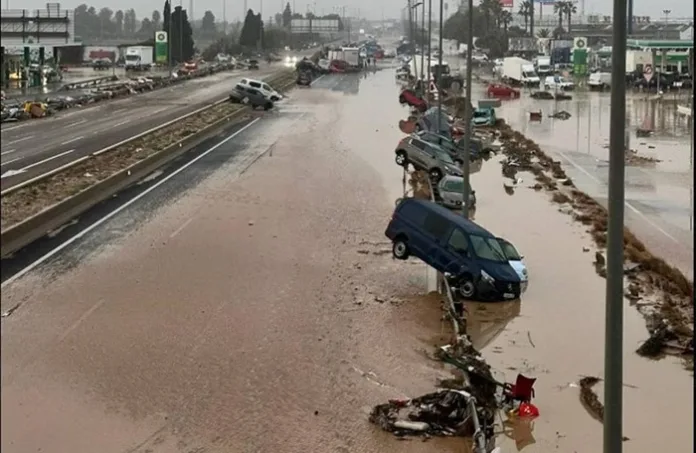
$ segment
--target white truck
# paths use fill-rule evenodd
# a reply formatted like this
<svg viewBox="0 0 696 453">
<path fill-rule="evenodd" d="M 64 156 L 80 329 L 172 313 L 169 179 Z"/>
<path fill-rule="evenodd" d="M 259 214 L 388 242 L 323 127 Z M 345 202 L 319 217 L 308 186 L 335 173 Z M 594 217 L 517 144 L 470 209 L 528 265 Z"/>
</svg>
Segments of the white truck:
<svg viewBox="0 0 696 453">
<path fill-rule="evenodd" d="M 150 70 L 153 64 L 153 46 L 128 46 L 125 51 L 125 69 L 135 71 L 146 71 Z"/>
<path fill-rule="evenodd" d="M 534 65 L 536 72 L 539 77 L 543 77 L 548 76 L 552 74 L 553 70 L 551 63 L 551 56 L 540 56 L 535 59 Z"/>
<path fill-rule="evenodd" d="M 540 79 L 536 73 L 532 62 L 519 57 L 507 57 L 503 59 L 503 64 L 501 70 L 501 74 L 503 81 L 512 85 L 535 86 L 540 86 Z"/>
<path fill-rule="evenodd" d="M 344 61 L 351 67 L 360 67 L 360 52 L 358 48 L 345 47 L 342 48 L 343 56 Z"/>
</svg>

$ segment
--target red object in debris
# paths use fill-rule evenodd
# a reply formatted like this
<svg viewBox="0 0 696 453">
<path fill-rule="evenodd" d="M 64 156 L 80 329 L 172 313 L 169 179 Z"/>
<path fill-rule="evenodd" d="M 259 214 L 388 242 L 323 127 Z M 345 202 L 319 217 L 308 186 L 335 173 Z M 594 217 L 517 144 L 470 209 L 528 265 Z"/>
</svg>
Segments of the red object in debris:
<svg viewBox="0 0 696 453">
<path fill-rule="evenodd" d="M 538 417 L 540 414 L 538 409 L 534 404 L 524 402 L 519 405 L 518 411 L 518 416 L 523 417 L 529 417 L 531 418 Z"/>
<path fill-rule="evenodd" d="M 402 104 L 407 104 L 412 107 L 416 108 L 419 112 L 424 112 L 427 110 L 428 106 L 427 102 L 418 96 L 416 94 L 414 91 L 406 89 L 407 90 L 403 90 L 399 96 L 399 102 Z"/>
<path fill-rule="evenodd" d="M 487 93 L 487 97 L 512 98 L 519 98 L 520 94 L 519 90 L 513 88 L 507 85 L 495 83 L 488 84 Z"/>
<path fill-rule="evenodd" d="M 330 72 L 335 73 L 344 73 L 348 67 L 348 66 L 347 62 L 340 60 L 331 60 L 329 68 Z"/>
<path fill-rule="evenodd" d="M 405 407 L 410 404 L 410 400 L 403 400 L 391 399 L 387 401 L 392 405 L 396 406 L 397 407 Z"/>
<path fill-rule="evenodd" d="M 536 378 L 530 378 L 518 373 L 515 384 L 506 384 L 507 388 L 506 399 L 514 401 L 520 401 L 528 404 L 535 395 L 533 386 L 536 381 Z"/>
</svg>

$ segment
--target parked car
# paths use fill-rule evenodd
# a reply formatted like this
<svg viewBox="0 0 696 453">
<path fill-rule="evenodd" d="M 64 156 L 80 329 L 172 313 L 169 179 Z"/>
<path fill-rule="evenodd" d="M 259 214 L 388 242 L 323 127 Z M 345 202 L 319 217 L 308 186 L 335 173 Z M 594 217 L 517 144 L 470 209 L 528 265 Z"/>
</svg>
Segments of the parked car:
<svg viewBox="0 0 696 453">
<path fill-rule="evenodd" d="M 487 92 L 487 97 L 507 98 L 511 98 L 515 99 L 520 97 L 520 92 L 519 90 L 504 84 L 492 83 L 488 85 Z"/>
<path fill-rule="evenodd" d="M 438 145 L 449 153 L 456 164 L 461 165 L 463 162 L 463 153 L 464 155 L 463 141 L 461 140 L 455 142 L 452 138 L 433 132 L 427 131 L 420 131 L 415 134 L 422 140 Z M 470 143 L 470 160 L 472 161 L 480 158 L 480 148 L 474 143 Z"/>
<path fill-rule="evenodd" d="M 552 89 L 569 90 L 573 90 L 575 86 L 573 82 L 564 78 L 564 77 L 558 75 L 545 77 L 544 86 L 547 90 Z"/>
<path fill-rule="evenodd" d="M 510 300 L 518 298 L 521 293 L 521 279 L 511 265 L 496 236 L 475 223 L 443 207 L 429 201 L 410 198 L 406 198 L 397 205 L 385 234 L 392 242 L 392 252 L 395 259 L 405 260 L 414 255 L 438 271 L 451 275 L 458 293 L 465 299 Z"/>
<path fill-rule="evenodd" d="M 524 258 L 510 242 L 502 238 L 497 238 L 498 241 L 510 265 L 519 276 L 521 282 L 520 289 L 520 293 L 524 293 L 527 289 L 528 285 L 528 271 L 524 262 Z"/>
<path fill-rule="evenodd" d="M 399 96 L 399 100 L 400 104 L 407 104 L 421 112 L 425 112 L 427 110 L 428 106 L 427 102 L 416 94 L 413 90 L 406 89 L 401 92 Z"/>
<path fill-rule="evenodd" d="M 461 209 L 463 200 L 464 179 L 462 177 L 450 175 L 447 175 L 442 178 L 438 184 L 438 189 L 442 205 L 448 208 L 457 209 Z M 475 208 L 476 204 L 476 194 L 475 190 L 471 189 L 469 199 L 469 208 Z"/>
<path fill-rule="evenodd" d="M 242 84 L 237 84 L 229 96 L 229 100 L 232 102 L 250 105 L 254 109 L 261 107 L 265 110 L 269 110 L 274 107 L 274 103 L 260 91 L 257 89 L 246 86 Z"/>
<path fill-rule="evenodd" d="M 609 88 L 611 85 L 611 73 L 605 72 L 595 72 L 590 75 L 588 81 L 588 86 L 590 90 L 603 90 Z"/>
<path fill-rule="evenodd" d="M 416 169 L 426 171 L 434 181 L 438 181 L 446 174 L 462 176 L 462 172 L 447 151 L 436 145 L 422 140 L 416 136 L 409 136 L 401 140 L 398 144 L 395 151 L 395 160 L 398 165 L 407 168 L 409 164 L 413 165 Z"/>
<path fill-rule="evenodd" d="M 496 124 L 497 120 L 494 108 L 487 107 L 489 108 L 477 108 L 473 111 L 472 116 L 472 126 L 493 126 Z"/>
<path fill-rule="evenodd" d="M 254 59 L 250 59 L 248 62 L 247 68 L 250 70 L 258 70 L 259 68 L 259 64 L 258 60 Z"/>
</svg>

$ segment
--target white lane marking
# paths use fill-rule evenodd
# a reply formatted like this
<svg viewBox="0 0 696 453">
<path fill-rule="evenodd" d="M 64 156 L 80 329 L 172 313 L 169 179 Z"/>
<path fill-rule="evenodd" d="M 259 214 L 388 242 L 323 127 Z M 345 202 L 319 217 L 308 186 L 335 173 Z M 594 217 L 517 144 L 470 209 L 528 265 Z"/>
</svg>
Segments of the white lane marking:
<svg viewBox="0 0 696 453">
<path fill-rule="evenodd" d="M 4 166 L 22 159 L 22 157 L 18 157 L 20 158 L 16 158 L 9 160 L 3 161 L 0 163 L 0 167 Z"/>
<path fill-rule="evenodd" d="M 170 239 L 173 238 L 183 231 L 194 219 L 194 217 L 191 217 L 179 227 L 170 235 Z"/>
<path fill-rule="evenodd" d="M 109 213 L 58 246 L 45 254 L 0 284 L 0 289 L 4 288 L 25 275 L 79 239 L 83 237 L 135 203 L 154 190 L 221 146 L 236 137 L 250 127 L 260 120 L 260 118 L 256 118 L 236 132 L 207 150 L 197 157 L 173 172 L 135 197 Z"/>
<path fill-rule="evenodd" d="M 0 155 L 1 156 L 7 155 L 13 153 L 17 151 L 16 149 L 12 149 L 10 150 L 1 152 Z"/>
<path fill-rule="evenodd" d="M 72 332 L 93 313 L 97 309 L 106 301 L 100 300 L 90 308 L 82 314 L 78 320 L 62 333 L 58 339 L 58 343 L 63 342 L 68 335 Z"/>
<path fill-rule="evenodd" d="M 38 166 L 55 159 L 71 153 L 75 151 L 75 149 L 71 149 L 62 153 L 57 154 L 45 159 L 32 164 L 22 168 L 21 170 L 25 171 L 31 168 Z"/>
<path fill-rule="evenodd" d="M 61 143 L 61 145 L 65 145 L 82 139 L 85 137 L 83 136 L 79 136 L 77 137 L 76 137 L 67 141 Z"/>
<path fill-rule="evenodd" d="M 7 144 L 9 145 L 17 143 L 30 139 L 34 137 L 34 135 L 30 135 L 11 141 L 10 140 Z"/>
<path fill-rule="evenodd" d="M 19 125 L 13 126 L 0 129 L 0 132 L 4 132 L 14 130 L 25 126 L 25 124 L 21 124 Z"/>
<path fill-rule="evenodd" d="M 661 233 L 674 242 L 679 243 L 677 239 L 651 220 L 644 214 L 629 202 L 625 201 L 624 203 L 626 207 L 640 217 L 647 223 Z M 564 153 L 560 151 L 554 151 L 557 153 L 569 162 L 572 166 L 598 184 L 603 185 L 601 181 L 578 164 L 574 160 L 570 158 Z"/>
<path fill-rule="evenodd" d="M 120 108 L 113 110 L 112 114 L 113 113 L 117 113 L 119 112 L 124 111 L 127 109 L 125 108 Z"/>
<path fill-rule="evenodd" d="M 125 124 L 129 122 L 130 122 L 130 120 L 126 120 L 121 122 L 120 122 L 113 125 L 112 128 L 115 127 Z"/>
<path fill-rule="evenodd" d="M 66 125 L 66 127 L 70 127 L 75 126 L 86 123 L 87 121 L 87 119 L 83 119 L 78 121 L 77 122 Z"/>
</svg>

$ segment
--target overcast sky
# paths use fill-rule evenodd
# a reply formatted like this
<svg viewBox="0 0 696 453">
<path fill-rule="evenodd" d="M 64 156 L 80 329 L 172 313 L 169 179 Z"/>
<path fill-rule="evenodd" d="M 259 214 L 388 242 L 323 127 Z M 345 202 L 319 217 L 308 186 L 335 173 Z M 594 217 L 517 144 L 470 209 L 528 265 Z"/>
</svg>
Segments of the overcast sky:
<svg viewBox="0 0 696 453">
<path fill-rule="evenodd" d="M 355 15 L 359 10 L 361 16 L 370 19 L 391 18 L 399 17 L 399 12 L 407 0 L 381 0 L 377 3 L 373 0 L 319 0 L 315 1 L 297 0 L 291 3 L 300 12 L 304 12 L 308 6 L 319 14 L 329 14 L 337 7 L 346 6 Z M 664 17 L 663 10 L 671 10 L 670 17 L 693 17 L 693 2 L 686 0 L 662 0 L 658 1 L 642 0 L 634 0 L 635 16 L 651 16 L 655 19 Z M 165 0 L 122 0 L 109 2 L 104 0 L 93 0 L 89 4 L 95 8 L 108 7 L 115 9 L 124 9 L 134 8 L 139 18 L 150 16 L 153 9 L 161 9 Z M 194 0 L 194 18 L 200 18 L 205 10 L 211 10 L 217 18 L 222 19 L 223 0 Z M 263 2 L 263 16 L 267 17 L 276 13 L 284 6 L 287 0 L 247 0 L 247 7 L 258 11 Z M 608 0 L 584 0 L 585 14 L 611 15 L 612 2 Z M 5 8 L 8 2 L 11 9 L 36 9 L 45 7 L 46 0 L 2 0 L 2 7 Z M 227 0 L 226 7 L 228 20 L 233 21 L 243 16 L 244 0 Z M 72 8 L 86 2 L 78 0 L 62 0 L 61 7 Z M 190 0 L 182 0 L 184 8 L 188 9 Z M 514 0 L 516 9 L 521 0 Z M 178 5 L 180 0 L 174 0 L 174 5 Z M 577 3 L 579 10 L 582 1 Z"/>
</svg>

